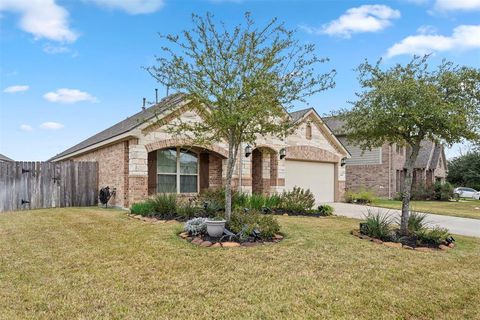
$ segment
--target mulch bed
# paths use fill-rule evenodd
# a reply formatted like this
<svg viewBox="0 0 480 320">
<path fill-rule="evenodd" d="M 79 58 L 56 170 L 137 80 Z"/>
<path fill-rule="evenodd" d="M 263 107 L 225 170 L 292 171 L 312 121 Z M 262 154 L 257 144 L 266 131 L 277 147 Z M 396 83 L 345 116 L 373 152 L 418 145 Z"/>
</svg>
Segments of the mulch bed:
<svg viewBox="0 0 480 320">
<path fill-rule="evenodd" d="M 207 235 L 197 236 L 192 236 L 185 232 L 179 233 L 179 237 L 193 244 L 201 247 L 218 248 L 222 247 L 226 248 L 237 247 L 251 247 L 261 245 L 268 245 L 277 243 L 284 239 L 284 235 L 276 234 L 272 239 L 266 240 L 246 241 L 242 242 L 230 241 L 222 241 L 218 238 L 212 238 Z"/>
<path fill-rule="evenodd" d="M 423 252 L 443 251 L 447 251 L 455 247 L 454 243 L 447 244 L 446 242 L 442 244 L 437 247 L 427 246 L 418 246 L 414 240 L 405 240 L 404 243 L 383 241 L 380 239 L 370 237 L 366 235 L 359 233 L 361 232 L 357 229 L 351 231 L 351 234 L 361 239 L 369 241 L 389 247 L 394 248 L 401 248 L 409 250 L 413 250 Z"/>
</svg>

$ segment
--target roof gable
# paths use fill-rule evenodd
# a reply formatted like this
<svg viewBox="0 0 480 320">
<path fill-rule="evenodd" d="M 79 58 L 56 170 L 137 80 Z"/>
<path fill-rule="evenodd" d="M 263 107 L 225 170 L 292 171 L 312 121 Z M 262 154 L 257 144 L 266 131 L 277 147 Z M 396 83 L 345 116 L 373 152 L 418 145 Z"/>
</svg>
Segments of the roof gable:
<svg viewBox="0 0 480 320">
<path fill-rule="evenodd" d="M 333 132 L 316 111 L 314 108 L 309 108 L 302 110 L 298 111 L 292 116 L 292 113 L 290 114 L 294 120 L 298 124 L 308 120 L 309 118 L 313 120 L 313 122 L 317 125 L 318 129 L 322 132 L 326 139 L 332 144 L 335 149 L 346 156 L 351 157 L 349 152 L 342 143 L 335 135 Z"/>
</svg>

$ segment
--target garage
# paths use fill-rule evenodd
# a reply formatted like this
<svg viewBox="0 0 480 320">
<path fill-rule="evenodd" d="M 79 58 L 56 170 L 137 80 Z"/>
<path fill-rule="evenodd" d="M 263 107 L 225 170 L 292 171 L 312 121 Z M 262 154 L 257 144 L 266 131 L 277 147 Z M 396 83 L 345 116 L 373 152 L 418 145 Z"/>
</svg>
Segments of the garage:
<svg viewBox="0 0 480 320">
<path fill-rule="evenodd" d="M 285 167 L 285 186 L 286 190 L 291 190 L 295 186 L 296 186 L 306 189 L 310 189 L 314 195 L 317 203 L 324 202 L 334 202 L 335 194 L 335 181 L 334 177 L 335 171 L 335 167 L 333 163 L 316 162 L 312 162 L 293 160 L 286 160 Z"/>
</svg>

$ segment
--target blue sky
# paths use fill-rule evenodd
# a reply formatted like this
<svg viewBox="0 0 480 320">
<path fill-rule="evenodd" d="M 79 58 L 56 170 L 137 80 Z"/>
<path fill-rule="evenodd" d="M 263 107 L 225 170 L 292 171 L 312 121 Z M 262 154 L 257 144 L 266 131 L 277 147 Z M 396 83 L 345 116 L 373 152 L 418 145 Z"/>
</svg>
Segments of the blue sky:
<svg viewBox="0 0 480 320">
<path fill-rule="evenodd" d="M 293 29 L 298 29 L 297 37 L 302 41 L 316 43 L 318 55 L 332 59 L 322 70 L 337 69 L 336 88 L 309 98 L 309 104 L 322 114 L 347 105 L 347 101 L 354 99 L 354 93 L 358 88 L 354 68 L 366 58 L 373 61 L 385 56 L 385 65 L 408 61 L 414 53 L 434 53 L 431 63 L 438 63 L 442 58 L 473 67 L 480 68 L 480 0 L 319 1 L 307 0 L 303 1 L 193 0 L 189 1 L 157 0 L 82 0 L 75 1 L 44 0 L 0 0 L 0 152 L 16 160 L 45 160 L 69 147 L 139 111 L 144 96 L 153 101 L 155 88 L 159 89 L 160 96 L 165 96 L 165 88 L 161 87 L 141 67 L 154 64 L 154 56 L 160 53 L 161 41 L 156 33 L 177 33 L 191 26 L 190 13 L 204 14 L 211 11 L 217 19 L 232 25 L 241 21 L 247 10 L 260 25 L 275 17 Z M 454 155 L 459 152 L 456 145 L 448 154 Z"/>
</svg>

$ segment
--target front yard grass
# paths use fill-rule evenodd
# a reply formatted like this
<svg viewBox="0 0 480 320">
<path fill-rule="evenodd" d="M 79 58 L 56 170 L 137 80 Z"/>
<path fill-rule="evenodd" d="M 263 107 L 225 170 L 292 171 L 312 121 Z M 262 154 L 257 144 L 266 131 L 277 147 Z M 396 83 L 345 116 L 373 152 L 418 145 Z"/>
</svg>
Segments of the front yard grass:
<svg viewBox="0 0 480 320">
<path fill-rule="evenodd" d="M 117 210 L 93 208 L 68 208 L 6 213 L 0 215 L 0 319 L 91 319 L 95 318 L 150 319 L 319 319 L 480 319 L 480 239 L 457 236 L 457 247 L 447 252 L 424 253 L 386 247 L 361 240 L 349 234 L 350 230 L 358 226 L 358 220 L 343 218 L 278 217 L 286 237 L 278 244 L 244 248 L 202 248 L 189 244 L 175 234 L 181 230 L 180 224 L 154 224 L 128 218 L 125 213 Z"/>
<path fill-rule="evenodd" d="M 480 200 L 465 200 L 463 199 L 457 202 L 455 201 L 411 201 L 410 209 L 415 211 L 425 213 L 431 213 L 435 214 L 469 218 L 480 219 L 480 209 L 474 209 L 476 208 L 480 208 Z M 384 199 L 378 199 L 372 204 L 375 206 L 393 209 L 401 209 L 402 205 L 401 201 Z"/>
</svg>

